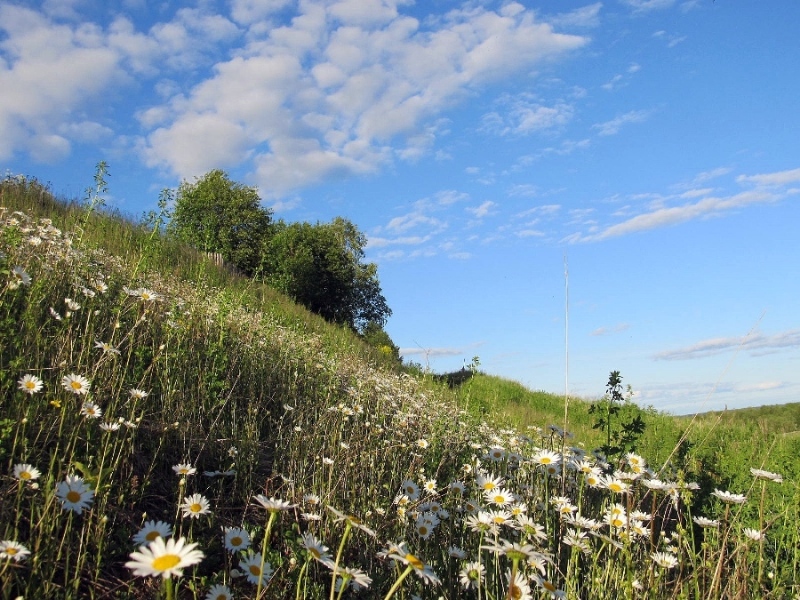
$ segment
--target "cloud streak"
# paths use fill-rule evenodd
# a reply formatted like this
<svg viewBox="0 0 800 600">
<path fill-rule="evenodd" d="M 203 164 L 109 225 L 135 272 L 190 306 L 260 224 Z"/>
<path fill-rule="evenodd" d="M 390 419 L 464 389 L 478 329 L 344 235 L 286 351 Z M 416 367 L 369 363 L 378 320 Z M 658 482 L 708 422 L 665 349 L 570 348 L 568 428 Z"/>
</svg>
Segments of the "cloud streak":
<svg viewBox="0 0 800 600">
<path fill-rule="evenodd" d="M 619 223 L 585 233 L 577 233 L 567 236 L 563 240 L 571 243 L 596 242 L 631 234 L 684 223 L 695 219 L 716 216 L 741 208 L 762 204 L 774 203 L 799 192 L 796 188 L 780 189 L 784 185 L 800 181 L 800 168 L 779 172 L 749 176 L 738 176 L 735 181 L 743 184 L 756 183 L 755 187 L 726 197 L 706 196 L 694 202 L 685 203 L 677 206 L 662 206 L 664 199 L 660 198 L 652 209 L 629 218 Z M 674 197 L 683 200 L 706 195 L 711 188 L 696 190 L 690 190 Z"/>
<path fill-rule="evenodd" d="M 752 354 L 761 355 L 800 347 L 800 328 L 769 335 L 758 333 L 745 337 L 724 337 L 707 339 L 683 348 L 660 352 L 653 357 L 657 360 L 687 360 L 707 357 L 738 349 L 746 350 Z"/>
</svg>

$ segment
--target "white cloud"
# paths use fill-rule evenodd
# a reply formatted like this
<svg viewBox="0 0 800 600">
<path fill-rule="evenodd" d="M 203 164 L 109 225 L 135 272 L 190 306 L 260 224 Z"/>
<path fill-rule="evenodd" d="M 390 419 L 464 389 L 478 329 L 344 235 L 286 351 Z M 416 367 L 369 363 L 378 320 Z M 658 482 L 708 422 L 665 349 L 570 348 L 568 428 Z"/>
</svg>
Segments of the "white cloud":
<svg viewBox="0 0 800 600">
<path fill-rule="evenodd" d="M 630 326 L 628 323 L 621 323 L 610 327 L 602 326 L 594 330 L 589 334 L 592 336 L 603 336 L 622 332 L 628 330 Z"/>
<path fill-rule="evenodd" d="M 676 0 L 619 0 L 624 4 L 632 8 L 635 13 L 640 13 L 669 8 L 674 5 Z"/>
<path fill-rule="evenodd" d="M 494 12 L 479 7 L 466 11 L 454 11 L 422 30 L 418 21 L 398 14 L 396 2 L 376 0 L 365 2 L 351 0 L 327 4 L 303 2 L 291 24 L 271 29 L 265 37 L 252 41 L 231 60 L 215 64 L 213 76 L 196 86 L 187 96 L 176 95 L 166 105 L 173 116 L 145 140 L 148 165 L 160 165 L 183 177 L 199 174 L 194 170 L 209 163 L 207 156 L 186 157 L 186 153 L 201 154 L 189 125 L 202 116 L 230 122 L 229 130 L 243 129 L 249 136 L 245 147 L 238 141 L 214 153 L 222 163 L 239 162 L 246 153 L 258 186 L 268 197 L 339 175 L 375 172 L 395 157 L 414 161 L 433 149 L 436 133 L 427 123 L 464 96 L 469 88 L 530 68 L 542 60 L 585 45 L 585 38 L 554 33 L 549 25 L 537 22 L 532 11 L 517 8 Z M 248 3 L 239 3 L 237 21 L 246 22 Z"/>
<path fill-rule="evenodd" d="M 465 210 L 469 212 L 479 219 L 484 217 L 490 214 L 493 208 L 498 205 L 495 202 L 487 200 L 482 203 L 476 207 L 467 207 Z"/>
<path fill-rule="evenodd" d="M 598 135 L 603 136 L 616 135 L 623 126 L 634 123 L 640 123 L 646 121 L 653 111 L 648 110 L 635 110 L 630 111 L 611 120 L 593 125 L 592 128 L 598 130 Z"/>
<path fill-rule="evenodd" d="M 744 191 L 727 196 L 710 196 L 714 188 L 693 189 L 671 197 L 654 196 L 647 194 L 640 196 L 650 202 L 649 210 L 633 216 L 619 223 L 601 228 L 594 228 L 587 233 L 576 233 L 563 238 L 570 243 L 599 241 L 610 238 L 686 222 L 694 219 L 717 216 L 729 211 L 754 205 L 777 202 L 786 197 L 800 192 L 792 188 L 781 189 L 780 187 L 800 181 L 800 168 L 772 173 L 737 177 L 736 181 L 742 184 L 755 183 L 754 189 Z M 695 202 L 686 203 L 669 207 L 666 202 L 677 199 L 682 200 L 688 199 L 701 198 Z M 625 213 L 629 213 L 629 207 L 625 207 Z"/>
<path fill-rule="evenodd" d="M 115 51 L 103 45 L 103 40 L 97 28 L 89 24 L 78 26 L 60 25 L 31 10 L 11 5 L 0 5 L 0 30 L 5 35 L 0 44 L 0 89 L 4 90 L 0 96 L 0 158 L 8 158 L 17 150 L 27 151 L 35 161 L 52 162 L 65 157 L 70 153 L 70 140 L 63 136 L 75 122 L 73 115 L 87 100 L 95 96 L 107 85 L 120 76 L 119 57 Z M 60 134 L 56 132 L 60 125 L 62 129 Z"/>
<path fill-rule="evenodd" d="M 746 350 L 754 354 L 763 354 L 787 349 L 800 348 L 800 330 L 794 329 L 770 335 L 759 333 L 752 334 L 745 337 L 727 337 L 707 339 L 683 348 L 660 352 L 653 357 L 657 360 L 681 360 L 701 358 L 718 354 L 728 351 L 740 349 Z"/>
<path fill-rule="evenodd" d="M 777 186 L 800 182 L 800 168 L 795 169 L 763 174 L 758 174 L 750 176 L 741 175 L 736 178 L 737 183 L 753 183 L 764 186 Z"/>
<path fill-rule="evenodd" d="M 601 1 L 596 3 L 579 8 L 569 12 L 546 17 L 546 21 L 555 27 L 560 28 L 584 27 L 589 28 L 597 27 L 600 23 L 599 13 L 602 7 Z"/>
</svg>

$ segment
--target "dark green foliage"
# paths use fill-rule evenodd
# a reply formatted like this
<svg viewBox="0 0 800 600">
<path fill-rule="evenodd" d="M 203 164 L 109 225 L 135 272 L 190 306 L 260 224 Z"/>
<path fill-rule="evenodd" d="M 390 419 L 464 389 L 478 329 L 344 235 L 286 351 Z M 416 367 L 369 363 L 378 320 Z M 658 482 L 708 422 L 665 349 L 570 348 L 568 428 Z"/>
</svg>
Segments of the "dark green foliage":
<svg viewBox="0 0 800 600">
<path fill-rule="evenodd" d="M 330 322 L 348 326 L 354 330 L 363 331 L 370 322 L 382 326 L 391 312 L 381 292 L 375 263 L 363 263 L 366 238 L 350 221 L 338 217 L 330 223 L 312 225 L 308 223 L 277 223 L 263 255 L 262 270 L 266 279 L 271 285 Z"/>
<path fill-rule="evenodd" d="M 256 189 L 231 181 L 223 170 L 213 170 L 191 184 L 185 181 L 178 188 L 175 207 L 169 229 L 180 240 L 202 251 L 220 253 L 226 261 L 248 276 L 254 275 L 260 262 L 261 249 L 268 235 L 271 221 L 271 212 L 260 205 L 261 200 Z"/>
<path fill-rule="evenodd" d="M 593 428 L 603 430 L 606 435 L 605 443 L 600 447 L 610 461 L 613 457 L 618 457 L 627 452 L 634 451 L 638 441 L 645 431 L 646 424 L 642 417 L 641 410 L 623 395 L 622 378 L 619 371 L 611 371 L 606 388 L 607 392 L 603 399 L 591 405 L 588 412 L 597 416 Z"/>
</svg>

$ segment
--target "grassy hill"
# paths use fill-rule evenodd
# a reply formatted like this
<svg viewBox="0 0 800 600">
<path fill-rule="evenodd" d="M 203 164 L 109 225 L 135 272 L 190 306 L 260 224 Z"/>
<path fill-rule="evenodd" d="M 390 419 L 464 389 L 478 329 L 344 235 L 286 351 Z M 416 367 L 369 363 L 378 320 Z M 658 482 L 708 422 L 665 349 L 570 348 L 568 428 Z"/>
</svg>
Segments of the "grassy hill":
<svg viewBox="0 0 800 600">
<path fill-rule="evenodd" d="M 712 415 L 688 422 L 627 404 L 616 420 L 638 414 L 647 425 L 633 455 L 603 457 L 590 451 L 605 439 L 587 403 L 571 398 L 565 432 L 563 397 L 529 391 L 515 383 L 481 374 L 448 386 L 446 379 L 406 372 L 343 328 L 333 327 L 268 288 L 217 267 L 203 255 L 161 237 L 158 230 L 57 198 L 35 181 L 6 178 L 0 186 L 0 593 L 2 597 L 91 598 L 440 598 L 790 597 L 796 594 L 800 556 L 796 447 L 793 436 L 777 436 L 753 417 L 729 424 Z M 786 480 L 779 484 L 750 467 L 776 470 Z M 700 514 L 717 523 L 700 527 L 691 518 Z"/>
</svg>

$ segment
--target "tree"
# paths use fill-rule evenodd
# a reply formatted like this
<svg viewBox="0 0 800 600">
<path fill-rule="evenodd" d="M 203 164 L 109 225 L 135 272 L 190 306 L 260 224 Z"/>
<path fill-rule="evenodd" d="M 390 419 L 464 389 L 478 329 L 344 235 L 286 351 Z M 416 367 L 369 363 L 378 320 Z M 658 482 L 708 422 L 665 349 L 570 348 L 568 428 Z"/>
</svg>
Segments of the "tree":
<svg viewBox="0 0 800 600">
<path fill-rule="evenodd" d="M 213 170 L 198 179 L 194 183 L 182 182 L 177 190 L 176 201 L 169 229 L 181 240 L 202 251 L 220 253 L 224 259 L 249 276 L 254 275 L 261 261 L 262 247 L 270 233 L 271 211 L 261 206 L 261 200 L 256 189 L 231 181 L 223 170 Z"/>
<path fill-rule="evenodd" d="M 338 217 L 330 223 L 277 223 L 262 256 L 262 272 L 269 283 L 330 322 L 346 325 L 357 331 L 362 331 L 370 322 L 382 327 L 391 312 L 382 293 L 375 263 L 363 263 L 366 238 L 349 220 Z"/>
</svg>

